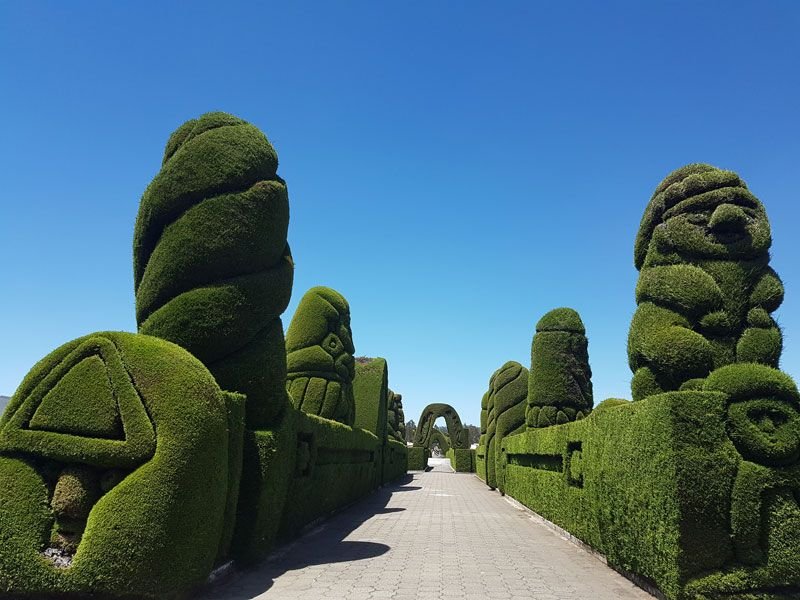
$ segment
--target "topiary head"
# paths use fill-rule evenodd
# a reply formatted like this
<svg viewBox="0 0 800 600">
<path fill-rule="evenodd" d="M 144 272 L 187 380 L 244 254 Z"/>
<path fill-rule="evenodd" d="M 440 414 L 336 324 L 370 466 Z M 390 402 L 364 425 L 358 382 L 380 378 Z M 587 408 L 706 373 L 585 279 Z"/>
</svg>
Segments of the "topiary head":
<svg viewBox="0 0 800 600">
<path fill-rule="evenodd" d="M 749 190 L 736 173 L 719 169 L 705 164 L 690 164 L 669 174 L 656 189 L 643 215 L 635 245 L 635 264 L 638 270 L 648 262 L 674 262 L 689 257 L 737 260 L 754 258 L 768 251 L 771 244 L 770 227 L 764 206 Z"/>
<path fill-rule="evenodd" d="M 704 383 L 705 391 L 718 391 L 728 394 L 727 429 L 730 438 L 744 459 L 761 464 L 780 466 L 796 463 L 800 457 L 800 396 L 794 382 L 786 374 L 766 366 L 757 364 L 740 363 L 722 367 L 711 373 Z"/>
</svg>

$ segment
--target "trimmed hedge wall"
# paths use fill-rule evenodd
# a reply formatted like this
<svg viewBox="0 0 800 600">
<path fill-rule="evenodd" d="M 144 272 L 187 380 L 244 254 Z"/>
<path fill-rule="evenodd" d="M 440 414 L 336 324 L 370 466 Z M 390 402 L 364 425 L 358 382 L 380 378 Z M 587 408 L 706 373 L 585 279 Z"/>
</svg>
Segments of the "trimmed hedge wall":
<svg viewBox="0 0 800 600">
<path fill-rule="evenodd" d="M 408 450 L 406 443 L 395 439 L 389 439 L 384 451 L 383 476 L 383 483 L 389 483 L 399 478 L 407 472 L 409 463 Z"/>
<path fill-rule="evenodd" d="M 238 483 L 229 481 L 229 417 L 241 424 L 241 411 L 227 408 L 227 399 L 203 364 L 179 346 L 149 336 L 106 332 L 92 334 L 63 345 L 34 366 L 12 399 L 0 424 L 0 593 L 40 598 L 50 594 L 79 594 L 89 590 L 102 597 L 170 598 L 205 580 L 212 567 L 225 532 L 229 495 Z M 69 569 L 58 568 L 40 553 L 48 547 L 72 561 Z"/>
<path fill-rule="evenodd" d="M 353 379 L 355 375 L 354 347 L 350 325 L 350 308 L 344 297 L 333 289 L 322 287 L 315 287 L 308 290 L 300 302 L 286 334 L 287 366 L 287 388 L 296 408 L 304 412 L 337 421 L 352 426 L 355 420 L 355 403 L 353 395 Z"/>
<path fill-rule="evenodd" d="M 664 391 L 698 388 L 713 369 L 736 362 L 755 362 L 777 367 L 782 347 L 781 332 L 770 314 L 782 303 L 784 291 L 780 278 L 769 266 L 770 228 L 765 208 L 735 173 L 702 164 L 692 164 L 673 172 L 658 186 L 645 211 L 635 243 L 635 264 L 640 273 L 636 291 L 637 309 L 632 321 L 628 341 L 629 366 L 633 372 L 632 390 L 634 401 Z"/>
<path fill-rule="evenodd" d="M 422 447 L 410 447 L 408 450 L 408 470 L 421 471 L 425 470 L 427 468 L 429 455 L 429 449 Z"/>
<path fill-rule="evenodd" d="M 700 598 L 788 598 L 800 584 L 800 518 L 796 495 L 800 489 L 799 397 L 793 382 L 782 373 L 761 365 L 743 364 L 720 368 L 706 380 L 703 390 L 665 393 L 634 403 L 610 403 L 581 421 L 542 429 L 533 429 L 505 439 L 506 492 L 603 553 L 611 564 L 651 580 L 669 599 Z"/>
<path fill-rule="evenodd" d="M 474 451 L 469 449 L 453 448 L 448 450 L 446 454 L 454 471 L 459 472 L 474 472 L 474 464 L 473 459 Z"/>
<path fill-rule="evenodd" d="M 167 141 L 162 166 L 141 199 L 134 235 L 134 275 L 138 331 L 177 343 L 205 363 L 222 388 L 247 394 L 247 424 L 252 428 L 277 424 L 289 401 L 283 386 L 286 368 L 280 315 L 289 303 L 293 278 L 293 264 L 286 237 L 289 217 L 288 196 L 284 182 L 277 176 L 278 156 L 265 135 L 255 127 L 226 113 L 209 113 L 183 124 Z"/>
<path fill-rule="evenodd" d="M 544 315 L 537 324 L 531 350 L 531 373 L 528 386 L 526 419 L 529 427 L 545 427 L 580 419 L 590 412 L 593 404 L 591 373 L 588 358 L 588 344 L 583 323 L 578 313 L 572 309 L 564 307 L 555 309 Z"/>
<path fill-rule="evenodd" d="M 525 419 L 529 372 L 525 367 L 513 361 L 509 361 L 498 370 L 493 378 L 493 403 L 495 415 L 493 440 L 495 452 L 495 479 L 494 484 L 504 494 L 504 476 L 505 464 L 502 454 L 505 437 L 523 431 L 526 427 Z"/>
</svg>

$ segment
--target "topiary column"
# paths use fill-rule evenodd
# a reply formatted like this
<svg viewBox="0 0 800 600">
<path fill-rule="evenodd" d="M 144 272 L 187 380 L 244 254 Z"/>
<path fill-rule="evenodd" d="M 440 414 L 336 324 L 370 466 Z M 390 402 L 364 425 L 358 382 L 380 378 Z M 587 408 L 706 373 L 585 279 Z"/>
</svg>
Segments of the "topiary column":
<svg viewBox="0 0 800 600">
<path fill-rule="evenodd" d="M 505 462 L 503 441 L 504 437 L 525 431 L 529 372 L 525 367 L 514 361 L 508 361 L 495 374 L 492 379 L 493 385 L 492 389 L 495 420 L 493 443 L 495 467 L 494 472 L 494 482 L 499 491 L 504 492 L 504 482 Z"/>
<path fill-rule="evenodd" d="M 636 291 L 637 309 L 632 321 L 628 341 L 629 364 L 633 372 L 632 389 L 634 401 L 664 391 L 701 388 L 703 379 L 714 369 L 737 362 L 753 362 L 777 367 L 782 345 L 781 332 L 770 314 L 781 304 L 784 291 L 781 281 L 769 265 L 770 227 L 764 207 L 735 173 L 703 164 L 690 164 L 669 174 L 656 189 L 644 213 L 635 244 L 635 264 L 640 273 Z"/>
<path fill-rule="evenodd" d="M 579 314 L 571 308 L 557 308 L 544 315 L 537 324 L 531 351 L 531 365 L 528 389 L 526 421 L 528 427 L 545 427 L 577 420 L 589 414 L 593 404 L 591 371 L 588 360 L 588 341 L 585 335 L 585 329 Z"/>
<path fill-rule="evenodd" d="M 354 425 L 355 411 L 352 382 L 355 374 L 354 348 L 350 326 L 350 310 L 346 299 L 335 290 L 325 287 L 314 287 L 307 291 L 300 302 L 286 334 L 287 366 L 286 385 L 295 407 L 305 412 L 341 422 L 347 425 Z"/>
<path fill-rule="evenodd" d="M 288 403 L 285 387 L 285 354 L 281 315 L 290 300 L 294 268 L 286 238 L 289 216 L 287 188 L 276 172 L 279 158 L 269 141 L 255 126 L 226 113 L 208 113 L 179 127 L 167 141 L 161 168 L 142 196 L 134 234 L 134 275 L 138 331 L 175 342 L 203 361 L 223 388 L 247 395 L 247 423 L 252 429 L 276 423 Z"/>
</svg>

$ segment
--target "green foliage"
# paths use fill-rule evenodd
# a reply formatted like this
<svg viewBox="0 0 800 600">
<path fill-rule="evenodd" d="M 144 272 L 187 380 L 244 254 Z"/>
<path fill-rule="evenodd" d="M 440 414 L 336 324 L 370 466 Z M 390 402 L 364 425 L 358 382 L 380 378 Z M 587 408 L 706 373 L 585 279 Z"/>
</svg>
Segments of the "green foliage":
<svg viewBox="0 0 800 600">
<path fill-rule="evenodd" d="M 664 393 L 639 402 L 607 401 L 587 419 L 555 427 L 534 429 L 506 438 L 506 492 L 603 553 L 611 564 L 654 582 L 668 599 L 777 598 L 800 585 L 800 513 L 795 496 L 800 488 L 798 405 L 800 398 L 792 381 L 782 373 L 761 365 L 741 364 L 718 369 L 705 381 L 704 390 Z"/>
<path fill-rule="evenodd" d="M 408 470 L 420 471 L 424 470 L 427 466 L 429 454 L 429 450 L 427 448 L 415 446 L 408 448 Z"/>
<path fill-rule="evenodd" d="M 324 287 L 315 287 L 308 290 L 300 302 L 286 334 L 287 368 L 287 388 L 295 407 L 307 413 L 317 415 L 349 425 L 355 422 L 355 403 L 353 395 L 353 380 L 355 373 L 354 348 L 350 326 L 350 308 L 344 297 L 334 290 Z"/>
<path fill-rule="evenodd" d="M 433 447 L 438 445 L 441 452 L 446 454 L 451 448 L 451 443 L 449 437 L 441 431 L 437 429 L 434 429 L 431 434 L 429 438 L 430 449 L 435 448 Z"/>
<path fill-rule="evenodd" d="M 387 432 L 387 413 L 386 408 L 389 396 L 388 383 L 388 367 L 385 359 L 381 358 L 358 359 L 355 365 L 355 378 L 353 382 L 353 391 L 355 406 L 355 416 L 354 427 L 360 428 L 370 432 L 377 436 L 379 440 L 384 440 L 387 435 L 394 435 L 395 431 Z"/>
<path fill-rule="evenodd" d="M 531 373 L 528 384 L 526 421 L 529 427 L 545 427 L 584 418 L 591 411 L 593 400 L 590 366 L 588 360 L 588 342 L 583 324 L 577 312 L 569 308 L 557 308 L 544 315 L 537 324 L 531 350 Z"/>
<path fill-rule="evenodd" d="M 434 424 L 439 417 L 444 417 L 446 422 L 450 443 L 453 447 L 464 448 L 469 448 L 467 432 L 463 426 L 459 416 L 455 410 L 450 405 L 439 403 L 427 405 L 422 411 L 415 437 L 413 442 L 415 447 L 423 447 L 430 450 L 431 444 L 430 439 L 435 429 Z"/>
<path fill-rule="evenodd" d="M 490 446 L 485 460 L 494 462 L 494 469 L 488 472 L 486 482 L 491 487 L 496 487 L 503 493 L 504 470 L 505 464 L 503 460 L 502 450 L 505 437 L 523 431 L 526 425 L 526 400 L 528 391 L 529 377 L 528 369 L 516 362 L 510 360 L 494 373 L 490 380 L 490 401 L 494 416 L 490 433 Z"/>
<path fill-rule="evenodd" d="M 265 136 L 256 127 L 225 113 L 208 113 L 181 126 L 168 140 L 161 169 L 143 194 L 134 233 L 134 273 L 139 331 L 175 342 L 203 361 L 223 388 L 247 394 L 247 422 L 251 428 L 276 423 L 289 402 L 283 384 L 286 366 L 280 317 L 290 299 L 294 268 L 286 238 L 289 216 L 288 196 L 284 182 L 277 175 L 277 154 Z"/>
<path fill-rule="evenodd" d="M 297 413 L 296 442 L 297 456 L 289 487 L 288 501 L 284 507 L 280 535 L 285 538 L 296 536 L 303 526 L 344 506 L 369 493 L 379 481 L 377 471 L 380 467 L 376 451 L 381 444 L 375 435 L 364 430 L 354 429 L 337 422 L 304 413 Z M 281 452 L 290 450 L 282 446 Z"/>
<path fill-rule="evenodd" d="M 400 441 L 405 442 L 405 431 L 404 414 L 402 408 L 402 395 L 389 390 L 387 398 L 387 427 L 388 435 Z"/>
<path fill-rule="evenodd" d="M 487 482 L 486 456 L 487 450 L 485 443 L 485 435 L 482 435 L 478 446 L 475 452 L 474 459 L 475 463 L 474 468 L 476 475 L 485 482 Z"/>
<path fill-rule="evenodd" d="M 408 468 L 408 449 L 405 442 L 394 439 L 389 439 L 385 448 L 384 454 L 383 473 L 383 484 L 396 480 L 407 472 Z"/>
<path fill-rule="evenodd" d="M 473 451 L 469 449 L 453 448 L 448 450 L 446 454 L 454 471 L 459 472 L 474 472 L 473 455 Z"/>
<path fill-rule="evenodd" d="M 782 335 L 770 314 L 783 302 L 783 286 L 776 273 L 769 267 L 770 227 L 764 207 L 735 173 L 700 164 L 693 164 L 673 172 L 658 186 L 645 211 L 635 245 L 635 263 L 640 275 L 636 290 L 637 310 L 632 320 L 628 341 L 629 364 L 633 372 L 632 389 L 634 401 L 664 391 L 702 388 L 702 380 L 713 370 L 732 363 L 753 362 L 777 367 L 782 347 Z"/>
<path fill-rule="evenodd" d="M 225 397 L 206 368 L 188 352 L 169 342 L 146 336 L 123 333 L 97 333 L 65 344 L 38 363 L 27 375 L 0 422 L 0 588 L 0 593 L 40 598 L 49 594 L 79 594 L 90 590 L 99 597 L 162 598 L 175 597 L 204 580 L 213 565 L 225 528 L 225 510 L 229 488 L 228 470 L 229 452 L 228 418 Z M 69 569 L 58 568 L 40 553 L 50 546 L 73 558 Z M 122 433 L 115 440 L 103 437 L 105 426 L 118 423 Z M 52 428 L 63 409 L 65 417 L 60 427 Z M 101 381 L 98 366 L 107 374 L 108 386 Z M 43 414 L 33 423 L 40 408 Z"/>
</svg>

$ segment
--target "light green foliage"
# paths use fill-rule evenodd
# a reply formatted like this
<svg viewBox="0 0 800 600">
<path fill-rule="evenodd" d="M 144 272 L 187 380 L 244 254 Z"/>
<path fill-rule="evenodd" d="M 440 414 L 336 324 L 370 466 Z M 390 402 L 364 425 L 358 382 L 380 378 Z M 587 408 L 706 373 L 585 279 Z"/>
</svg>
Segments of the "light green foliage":
<svg viewBox="0 0 800 600">
<path fill-rule="evenodd" d="M 300 302 L 286 334 L 287 368 L 287 388 L 295 407 L 305 412 L 352 425 L 355 419 L 355 404 L 353 394 L 353 380 L 355 373 L 354 348 L 350 326 L 350 308 L 344 297 L 334 290 L 324 287 L 315 287 L 308 290 Z"/>
<path fill-rule="evenodd" d="M 500 491 L 504 493 L 504 480 L 505 462 L 503 452 L 504 437 L 523 431 L 526 426 L 526 413 L 529 373 L 527 369 L 517 362 L 508 361 L 492 376 L 490 391 L 494 413 L 494 428 L 492 441 L 494 445 L 494 484 Z M 492 460 L 491 456 L 486 460 Z"/>
<path fill-rule="evenodd" d="M 634 401 L 663 391 L 702 388 L 702 380 L 715 368 L 738 362 L 755 362 L 777 367 L 782 345 L 781 333 L 770 314 L 783 302 L 783 286 L 776 273 L 769 267 L 770 227 L 764 207 L 735 173 L 700 164 L 692 164 L 672 172 L 657 188 L 643 216 L 635 246 L 635 263 L 640 272 L 636 293 L 638 307 L 631 324 L 628 342 L 629 365 L 634 373 L 632 388 Z"/>
<path fill-rule="evenodd" d="M 474 451 L 469 449 L 450 448 L 447 452 L 447 456 L 449 459 L 453 470 L 457 472 L 473 472 L 474 470 L 473 455 Z"/>
<path fill-rule="evenodd" d="M 354 426 L 370 432 L 377 436 L 379 440 L 384 440 L 387 435 L 393 435 L 395 431 L 387 431 L 387 413 L 386 408 L 389 396 L 388 383 L 388 368 L 385 358 L 363 358 L 356 359 L 355 368 L 355 378 L 353 382 L 353 390 L 355 406 L 355 421 Z"/>
<path fill-rule="evenodd" d="M 758 364 L 737 364 L 718 369 L 706 379 L 703 390 L 664 393 L 639 402 L 607 401 L 587 419 L 561 426 L 539 429 L 506 438 L 506 492 L 603 553 L 611 564 L 653 581 L 668 599 L 755 598 L 783 598 L 800 584 L 800 515 L 796 499 L 800 491 L 800 431 L 798 413 L 800 397 L 793 382 L 781 372 Z"/>
<path fill-rule="evenodd" d="M 170 598 L 205 580 L 214 562 L 224 534 L 226 505 L 229 492 L 229 420 L 225 397 L 206 368 L 190 354 L 174 344 L 148 336 L 120 333 L 96 333 L 63 345 L 34 366 L 14 396 L 0 424 L 0 593 L 31 597 L 85 593 L 88 589 L 99 597 Z M 50 546 L 73 560 L 69 569 L 58 568 L 40 554 Z"/>
<path fill-rule="evenodd" d="M 208 113 L 179 127 L 168 140 L 161 169 L 142 196 L 134 234 L 134 274 L 138 331 L 175 342 L 203 361 L 223 388 L 247 394 L 247 421 L 250 428 L 276 424 L 288 403 L 283 383 L 285 379 L 285 355 L 280 317 L 290 299 L 294 269 L 286 238 L 289 216 L 288 196 L 284 182 L 277 175 L 277 154 L 265 136 L 256 127 L 225 113 Z"/>
<path fill-rule="evenodd" d="M 435 430 L 434 425 L 436 421 L 439 417 L 444 417 L 446 422 L 450 443 L 452 447 L 461 448 L 469 448 L 468 433 L 463 426 L 457 412 L 449 405 L 441 403 L 427 405 L 422 411 L 413 443 L 415 447 L 422 447 L 430 450 L 431 445 L 430 440 L 431 436 Z"/>
<path fill-rule="evenodd" d="M 557 308 L 544 315 L 537 324 L 531 350 L 531 374 L 529 380 L 526 420 L 529 427 L 545 427 L 584 418 L 591 411 L 593 400 L 590 366 L 588 360 L 588 341 L 585 335 L 585 328 L 577 312 L 569 308 Z"/>
</svg>

